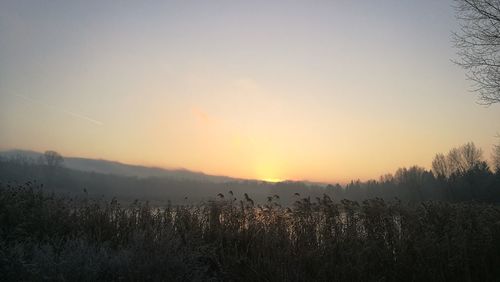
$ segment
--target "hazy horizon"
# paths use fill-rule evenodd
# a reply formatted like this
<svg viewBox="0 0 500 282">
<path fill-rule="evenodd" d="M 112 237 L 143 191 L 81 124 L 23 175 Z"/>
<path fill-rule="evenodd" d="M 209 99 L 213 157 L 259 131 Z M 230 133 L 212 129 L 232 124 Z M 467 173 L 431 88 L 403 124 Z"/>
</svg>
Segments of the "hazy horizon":
<svg viewBox="0 0 500 282">
<path fill-rule="evenodd" d="M 65 156 L 99 158 L 131 164 L 169 168 L 179 168 L 238 178 L 277 180 L 305 180 L 330 183 L 375 179 L 400 167 L 415 165 L 429 168 L 435 155 L 470 141 L 482 148 L 485 157 L 489 158 L 492 146 L 498 143 L 500 113 L 498 104 L 487 107 L 478 104 L 462 69 L 451 61 L 456 58 L 450 34 L 459 27 L 451 1 L 386 1 L 382 3 L 338 1 L 305 2 L 231 1 L 207 2 L 167 1 L 106 3 L 87 1 L 66 1 L 38 2 L 2 1 L 0 5 L 0 82 L 0 149 L 55 150 Z"/>
<path fill-rule="evenodd" d="M 369 178 L 362 179 L 359 177 L 354 177 L 350 179 L 328 181 L 314 180 L 304 178 L 300 179 L 269 179 L 245 177 L 238 177 L 222 174 L 213 174 L 198 170 L 194 170 L 183 167 L 173 167 L 152 165 L 146 164 L 130 163 L 116 160 L 97 157 L 96 158 L 77 156 L 79 155 L 60 155 L 64 158 L 81 158 L 85 159 L 117 163 L 125 165 L 136 166 L 155 169 L 162 169 L 171 171 L 182 170 L 191 172 L 205 174 L 209 176 L 216 176 L 234 178 L 235 180 L 264 181 L 272 183 L 282 182 L 286 181 L 301 182 L 321 184 L 327 185 L 328 184 L 334 185 L 339 184 L 343 186 L 352 182 L 361 181 L 365 182 L 373 180 L 380 181 L 381 177 L 384 177 L 388 175 L 394 175 L 398 169 L 403 167 L 399 167 L 391 171 L 386 171 L 377 176 Z M 41 155 L 45 152 L 41 151 L 35 151 L 30 149 L 10 148 L 4 149 L 0 147 L 0 155 L 2 152 L 17 151 L 22 151 L 39 153 Z M 419 166 L 431 171 L 431 166 L 430 164 L 426 166 Z M 46 151 L 54 151 L 50 149 Z M 414 165 L 409 165 L 408 168 Z M 65 167 L 64 162 L 63 165 Z"/>
</svg>

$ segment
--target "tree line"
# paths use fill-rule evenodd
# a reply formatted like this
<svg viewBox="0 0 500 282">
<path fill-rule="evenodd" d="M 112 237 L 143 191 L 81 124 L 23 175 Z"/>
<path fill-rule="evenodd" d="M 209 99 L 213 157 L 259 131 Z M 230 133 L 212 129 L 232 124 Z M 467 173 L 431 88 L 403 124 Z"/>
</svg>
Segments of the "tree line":
<svg viewBox="0 0 500 282">
<path fill-rule="evenodd" d="M 484 160 L 482 150 L 471 142 L 452 149 L 446 154 L 440 153 L 436 154 L 430 170 L 417 166 L 398 169 L 395 173 L 381 176 L 378 181 L 372 180 L 364 182 L 358 181 L 352 181 L 344 187 L 330 185 L 326 188 L 330 190 L 339 198 L 345 198 L 353 200 L 360 200 L 377 197 L 387 199 L 397 198 L 406 202 L 415 203 L 430 200 L 449 201 L 453 202 L 460 201 L 477 201 L 495 203 L 500 202 L 500 150 L 498 146 L 494 147 L 491 166 Z"/>
<path fill-rule="evenodd" d="M 194 203 L 215 198 L 217 194 L 226 195 L 230 191 L 240 198 L 246 193 L 258 203 L 265 203 L 268 197 L 277 195 L 283 205 L 291 205 L 300 197 L 310 197 L 314 199 L 326 194 L 337 202 L 343 199 L 360 201 L 371 198 L 380 198 L 388 200 L 397 199 L 406 203 L 417 203 L 430 200 L 455 202 L 462 201 L 478 201 L 492 203 L 500 203 L 500 146 L 494 146 L 491 165 L 484 160 L 482 151 L 472 143 L 468 143 L 444 153 L 438 153 L 433 160 L 431 169 L 415 166 L 407 168 L 400 168 L 392 174 L 383 175 L 377 180 L 362 181 L 356 180 L 344 185 L 336 184 L 320 185 L 294 181 L 272 183 L 255 180 L 229 181 L 224 183 L 154 177 L 142 178 L 78 171 L 64 168 L 64 158 L 54 151 L 46 152 L 42 158 L 35 160 L 20 156 L 9 158 L 0 158 L 0 182 L 23 183 L 29 181 L 35 181 L 44 185 L 47 191 L 73 195 L 82 195 L 84 189 L 87 196 L 96 197 L 117 198 L 128 201 L 136 199 L 162 202 L 171 201 L 177 204 Z"/>
</svg>

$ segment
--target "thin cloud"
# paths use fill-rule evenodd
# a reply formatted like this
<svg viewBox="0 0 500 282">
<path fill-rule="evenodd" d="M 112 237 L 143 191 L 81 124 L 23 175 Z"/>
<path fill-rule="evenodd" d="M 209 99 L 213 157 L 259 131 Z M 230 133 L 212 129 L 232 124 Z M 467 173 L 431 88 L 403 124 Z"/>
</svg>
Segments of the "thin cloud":
<svg viewBox="0 0 500 282">
<path fill-rule="evenodd" d="M 43 106 L 43 107 L 57 111 L 79 119 L 87 121 L 96 125 L 101 126 L 103 125 L 103 122 L 97 120 L 81 114 L 67 110 L 61 109 L 59 109 L 53 106 L 23 95 L 16 94 L 15 96 L 21 98 L 30 102 L 36 104 Z"/>
<path fill-rule="evenodd" d="M 198 120 L 204 124 L 213 124 L 215 121 L 215 119 L 211 116 L 197 107 L 193 107 L 192 109 L 191 107 L 191 112 Z"/>
</svg>

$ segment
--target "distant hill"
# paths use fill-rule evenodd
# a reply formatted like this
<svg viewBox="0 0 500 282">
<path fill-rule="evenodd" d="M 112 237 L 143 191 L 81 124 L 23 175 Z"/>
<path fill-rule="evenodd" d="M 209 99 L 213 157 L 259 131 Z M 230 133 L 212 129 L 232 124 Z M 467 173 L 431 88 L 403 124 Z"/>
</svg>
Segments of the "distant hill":
<svg viewBox="0 0 500 282">
<path fill-rule="evenodd" d="M 64 166 L 58 167 L 51 167 L 38 161 L 42 157 L 41 153 L 30 151 L 13 150 L 0 153 L 0 189 L 3 184 L 12 185 L 26 185 L 30 183 L 50 193 L 80 197 L 116 199 L 123 203 L 130 203 L 137 199 L 149 202 L 160 206 L 170 202 L 174 204 L 198 204 L 203 201 L 207 201 L 219 199 L 227 199 L 239 204 L 239 200 L 245 201 L 249 197 L 257 204 L 269 204 L 269 196 L 284 205 L 290 205 L 297 200 L 296 192 L 304 196 L 310 196 L 314 199 L 321 196 L 325 193 L 330 193 L 333 198 L 340 198 L 332 194 L 334 190 L 321 186 L 313 185 L 301 182 L 285 181 L 276 183 L 257 180 L 234 179 L 222 176 L 214 176 L 186 170 L 172 170 L 124 164 L 111 161 L 69 157 L 65 159 Z"/>
<path fill-rule="evenodd" d="M 167 178 L 181 180 L 210 181 L 209 182 L 221 183 L 238 180 L 234 178 L 223 176 L 208 175 L 201 172 L 195 172 L 184 169 L 166 169 L 155 167 L 149 167 L 137 165 L 124 164 L 119 162 L 99 159 L 94 159 L 74 157 L 64 157 L 64 162 L 63 166 L 70 169 L 88 172 L 136 177 L 143 178 L 152 177 Z M 0 152 L 0 156 L 7 158 L 25 158 L 31 160 L 37 160 L 44 155 L 40 152 L 25 150 L 9 150 Z"/>
</svg>

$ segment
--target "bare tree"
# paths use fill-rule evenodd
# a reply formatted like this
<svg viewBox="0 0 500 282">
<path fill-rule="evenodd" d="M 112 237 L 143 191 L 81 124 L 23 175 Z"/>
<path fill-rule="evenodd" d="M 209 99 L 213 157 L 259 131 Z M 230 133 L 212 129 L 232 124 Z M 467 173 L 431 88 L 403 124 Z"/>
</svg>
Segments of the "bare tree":
<svg viewBox="0 0 500 282">
<path fill-rule="evenodd" d="M 479 166 L 482 162 L 482 151 L 479 147 L 478 149 L 473 142 L 469 142 L 457 148 L 454 148 L 449 151 L 446 156 L 443 154 L 437 154 L 432 162 L 432 166 L 433 172 L 436 177 L 443 177 L 447 178 L 454 174 L 463 174 Z"/>
<path fill-rule="evenodd" d="M 498 145 L 494 145 L 492 155 L 492 161 L 493 167 L 495 171 L 495 172 L 500 173 L 500 142 Z M 500 136 L 499 137 L 500 139 Z"/>
<path fill-rule="evenodd" d="M 432 170 L 435 176 L 438 177 L 442 177 L 446 178 L 450 176 L 451 173 L 448 164 L 447 160 L 444 154 L 440 153 L 435 156 L 435 157 L 432 163 Z"/>
<path fill-rule="evenodd" d="M 474 84 L 472 90 L 478 93 L 482 104 L 489 105 L 500 102 L 500 0 L 455 0 L 456 4 L 457 17 L 460 22 L 460 30 L 453 34 L 455 46 L 458 48 L 458 54 L 460 58 L 456 63 L 463 67 L 467 71 L 467 76 Z"/>
<path fill-rule="evenodd" d="M 455 172 L 464 173 L 472 169 L 481 162 L 482 156 L 482 151 L 480 148 L 476 148 L 475 144 L 471 142 L 463 145 L 458 148 L 454 148 L 448 153 L 449 163 L 450 168 Z"/>
<path fill-rule="evenodd" d="M 60 167 L 64 161 L 63 157 L 58 153 L 54 151 L 47 151 L 44 153 L 45 163 L 46 165 L 50 167 Z"/>
</svg>

